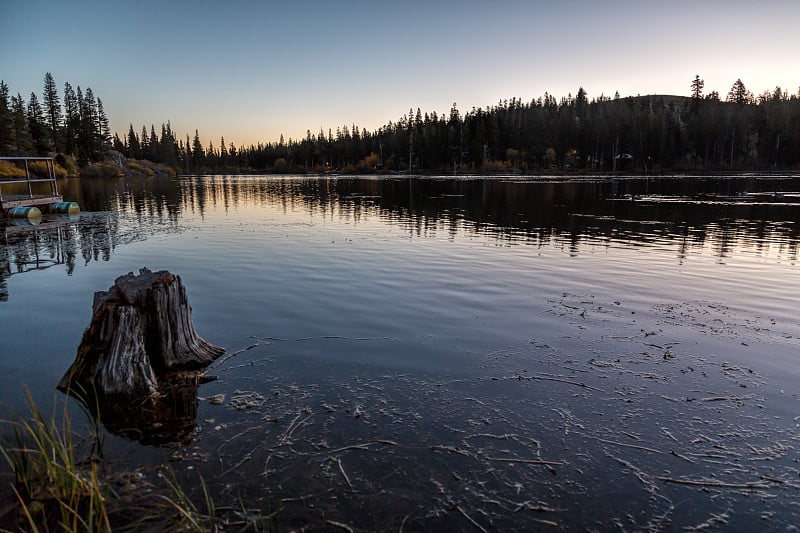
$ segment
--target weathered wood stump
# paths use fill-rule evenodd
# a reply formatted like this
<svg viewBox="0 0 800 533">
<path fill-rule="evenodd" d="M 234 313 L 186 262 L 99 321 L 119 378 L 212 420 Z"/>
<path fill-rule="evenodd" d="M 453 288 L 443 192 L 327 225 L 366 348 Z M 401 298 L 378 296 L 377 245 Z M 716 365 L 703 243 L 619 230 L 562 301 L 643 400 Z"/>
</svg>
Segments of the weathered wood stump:
<svg viewBox="0 0 800 533">
<path fill-rule="evenodd" d="M 200 371 L 224 353 L 224 349 L 210 344 L 195 333 L 190 308 L 180 277 L 167 271 L 153 272 L 143 267 L 138 276 L 132 273 L 119 277 L 108 291 L 95 293 L 91 323 L 84 333 L 75 360 L 58 384 L 58 389 L 87 403 L 99 405 L 101 413 L 138 418 L 136 412 L 124 415 L 125 407 L 135 405 L 148 414 L 145 419 L 153 420 L 163 418 L 154 414 L 165 406 L 158 400 L 170 397 L 170 392 L 166 389 L 180 382 L 182 387 L 194 381 L 195 389 L 200 380 Z"/>
</svg>

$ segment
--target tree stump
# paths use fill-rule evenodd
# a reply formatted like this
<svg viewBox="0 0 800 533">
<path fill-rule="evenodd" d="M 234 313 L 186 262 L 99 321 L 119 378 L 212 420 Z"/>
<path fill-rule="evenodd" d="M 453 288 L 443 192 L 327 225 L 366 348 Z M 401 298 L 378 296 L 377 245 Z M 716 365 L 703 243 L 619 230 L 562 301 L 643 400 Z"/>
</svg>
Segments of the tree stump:
<svg viewBox="0 0 800 533">
<path fill-rule="evenodd" d="M 190 308 L 180 277 L 167 271 L 153 272 L 143 267 L 138 276 L 132 273 L 119 277 L 108 291 L 95 293 L 91 323 L 84 333 L 75 360 L 57 386 L 61 391 L 74 396 L 91 405 L 96 401 L 102 413 L 114 413 L 114 419 L 121 415 L 120 408 L 134 404 L 151 413 L 147 418 L 156 419 L 151 414 L 159 409 L 158 399 L 171 396 L 165 389 L 178 382 L 184 383 L 194 381 L 195 388 L 200 379 L 199 371 L 224 353 L 224 349 L 210 344 L 195 333 Z"/>
</svg>

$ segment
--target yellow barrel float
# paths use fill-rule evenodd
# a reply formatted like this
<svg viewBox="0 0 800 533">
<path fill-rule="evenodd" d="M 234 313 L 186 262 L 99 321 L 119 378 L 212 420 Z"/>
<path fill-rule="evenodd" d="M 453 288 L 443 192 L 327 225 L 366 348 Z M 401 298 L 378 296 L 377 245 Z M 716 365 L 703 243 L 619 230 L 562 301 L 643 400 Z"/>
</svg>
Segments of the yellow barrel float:
<svg viewBox="0 0 800 533">
<path fill-rule="evenodd" d="M 42 215 L 40 209 L 34 206 L 17 206 L 19 207 L 14 207 L 6 211 L 6 217 L 13 219 L 41 219 Z"/>
<path fill-rule="evenodd" d="M 19 227 L 29 227 L 41 225 L 43 218 L 34 218 L 30 219 L 22 218 L 14 218 L 7 221 L 10 226 Z"/>
<path fill-rule="evenodd" d="M 49 212 L 56 214 L 76 214 L 80 212 L 79 204 L 75 202 L 62 201 L 49 204 Z"/>
</svg>

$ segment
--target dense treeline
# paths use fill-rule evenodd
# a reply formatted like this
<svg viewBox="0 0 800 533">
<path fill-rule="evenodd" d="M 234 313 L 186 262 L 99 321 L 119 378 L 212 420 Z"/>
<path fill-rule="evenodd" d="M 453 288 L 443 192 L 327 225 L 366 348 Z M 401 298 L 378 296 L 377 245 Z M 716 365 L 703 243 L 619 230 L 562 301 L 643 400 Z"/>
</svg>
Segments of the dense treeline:
<svg viewBox="0 0 800 533">
<path fill-rule="evenodd" d="M 51 73 L 46 73 L 44 81 L 44 88 L 41 100 L 32 91 L 27 103 L 21 95 L 9 95 L 9 89 L 4 81 L 0 81 L 0 153 L 7 155 L 34 155 L 43 156 L 58 153 L 63 161 L 65 156 L 70 156 L 82 166 L 103 159 L 111 145 L 109 122 L 104 110 L 102 100 L 95 97 L 91 88 L 82 91 L 79 85 L 75 90 L 70 83 L 66 82 L 61 97 Z"/>
<path fill-rule="evenodd" d="M 239 147 L 221 140 L 204 147 L 196 130 L 193 138 L 177 139 L 168 123 L 137 132 L 131 123 L 126 134 L 111 137 L 101 101 L 89 89 L 73 91 L 69 83 L 64 85 L 63 110 L 51 74 L 46 74 L 42 105 L 34 92 L 26 104 L 20 95 L 9 97 L 7 86 L 0 81 L 0 146 L 6 154 L 42 154 L 55 152 L 75 156 L 80 164 L 99 160 L 112 149 L 128 158 L 143 159 L 188 172 L 318 172 L 331 171 L 354 172 L 396 171 L 429 172 L 537 172 L 550 170 L 615 171 L 790 169 L 800 169 L 800 94 L 792 95 L 780 88 L 755 96 L 737 79 L 723 102 L 716 90 L 704 95 L 704 82 L 698 75 L 689 84 L 690 96 L 597 97 L 590 100 L 583 88 L 559 100 L 548 94 L 527 103 L 515 98 L 484 109 L 474 108 L 462 115 L 454 103 L 448 114 L 424 113 L 418 108 L 375 131 L 345 126 L 315 134 L 308 130 L 305 138 Z"/>
</svg>

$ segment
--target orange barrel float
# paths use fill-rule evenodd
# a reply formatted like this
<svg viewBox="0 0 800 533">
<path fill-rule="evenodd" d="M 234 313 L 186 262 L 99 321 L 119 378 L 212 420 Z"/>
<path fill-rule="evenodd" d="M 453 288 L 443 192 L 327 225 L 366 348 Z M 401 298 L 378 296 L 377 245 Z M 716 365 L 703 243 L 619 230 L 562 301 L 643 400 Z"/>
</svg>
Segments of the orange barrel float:
<svg viewBox="0 0 800 533">
<path fill-rule="evenodd" d="M 13 219 L 41 219 L 42 215 L 40 209 L 34 206 L 20 206 L 11 208 L 6 211 L 6 217 Z"/>
<path fill-rule="evenodd" d="M 79 203 L 73 202 L 62 201 L 49 204 L 48 208 L 50 213 L 59 214 L 76 214 L 80 212 Z"/>
</svg>

